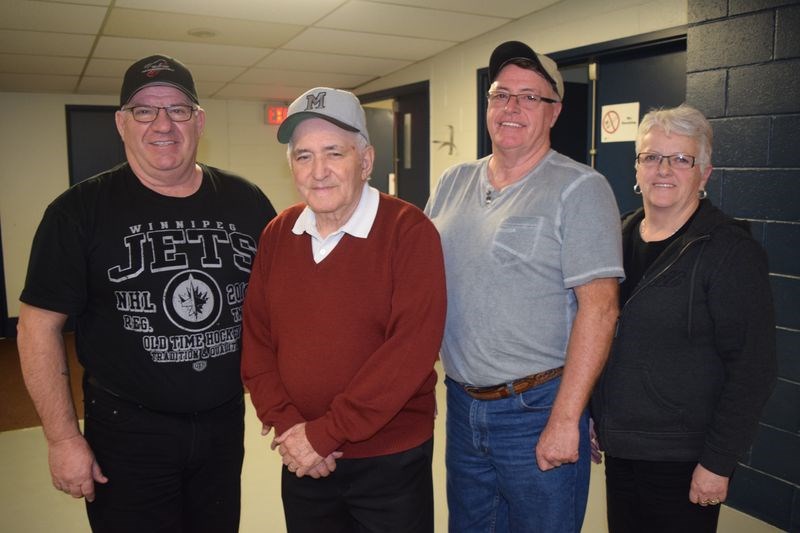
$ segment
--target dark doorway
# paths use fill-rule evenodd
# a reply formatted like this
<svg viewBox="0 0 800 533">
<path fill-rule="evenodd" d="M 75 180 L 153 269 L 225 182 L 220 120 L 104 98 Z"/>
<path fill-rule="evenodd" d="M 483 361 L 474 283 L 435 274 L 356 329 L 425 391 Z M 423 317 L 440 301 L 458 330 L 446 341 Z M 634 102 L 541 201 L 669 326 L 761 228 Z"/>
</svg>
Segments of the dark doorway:
<svg viewBox="0 0 800 533">
<path fill-rule="evenodd" d="M 0 225 L 0 337 L 6 337 L 17 336 L 11 333 L 11 326 L 9 323 L 6 288 L 5 285 L 4 265 L 2 248 L 2 228 Z"/>
<path fill-rule="evenodd" d="M 427 81 L 358 96 L 363 103 L 374 102 L 389 99 L 394 100 L 394 147 L 393 154 L 397 196 L 423 209 L 428 199 L 430 188 L 429 84 Z M 371 138 L 376 134 L 370 131 Z"/>
<path fill-rule="evenodd" d="M 75 184 L 112 167 L 125 160 L 124 146 L 116 129 L 114 115 L 118 108 L 113 106 L 92 106 L 66 105 L 67 140 L 70 186 Z"/>
<path fill-rule="evenodd" d="M 686 68 L 686 28 L 681 27 L 549 54 L 557 62 L 565 80 L 564 108 L 551 134 L 552 147 L 556 150 L 586 164 L 594 164 L 595 168 L 607 178 L 614 192 L 621 212 L 626 212 L 641 205 L 641 200 L 633 194 L 632 188 L 635 181 L 633 141 L 606 143 L 600 143 L 601 114 L 602 106 L 634 102 L 639 102 L 639 118 L 653 107 L 676 106 L 685 100 Z M 486 96 L 489 87 L 488 68 L 478 70 L 478 155 L 482 157 L 491 153 L 491 146 L 485 124 Z M 593 62 L 596 66 L 596 87 L 588 76 L 589 67 Z"/>
<path fill-rule="evenodd" d="M 678 43 L 606 56 L 598 59 L 598 73 L 597 104 L 595 112 L 596 126 L 596 138 L 600 139 L 602 105 L 632 102 L 639 102 L 639 119 L 652 108 L 677 106 L 685 100 L 686 70 L 685 41 L 682 47 L 675 49 Z M 626 142 L 598 142 L 595 168 L 607 178 L 613 189 L 621 212 L 627 212 L 641 206 L 641 199 L 634 194 L 632 188 L 635 182 L 634 160 L 635 156 L 634 141 Z"/>
</svg>

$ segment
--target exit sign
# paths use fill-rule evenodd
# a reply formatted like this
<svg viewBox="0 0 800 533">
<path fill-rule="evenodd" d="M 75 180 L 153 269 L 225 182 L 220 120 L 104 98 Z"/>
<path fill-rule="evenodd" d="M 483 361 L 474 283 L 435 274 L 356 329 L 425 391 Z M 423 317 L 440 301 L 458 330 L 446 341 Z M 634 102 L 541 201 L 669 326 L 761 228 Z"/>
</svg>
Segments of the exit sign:
<svg viewBox="0 0 800 533">
<path fill-rule="evenodd" d="M 267 124 L 274 125 L 280 125 L 285 119 L 288 113 L 288 107 L 279 105 L 266 105 L 266 120 Z"/>
</svg>

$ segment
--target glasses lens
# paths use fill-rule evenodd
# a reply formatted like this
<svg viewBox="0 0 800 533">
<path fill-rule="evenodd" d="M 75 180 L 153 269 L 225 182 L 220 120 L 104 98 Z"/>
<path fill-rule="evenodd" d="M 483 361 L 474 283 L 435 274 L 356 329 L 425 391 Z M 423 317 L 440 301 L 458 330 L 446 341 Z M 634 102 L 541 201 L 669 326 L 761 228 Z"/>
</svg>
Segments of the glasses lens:
<svg viewBox="0 0 800 533">
<path fill-rule="evenodd" d="M 165 108 L 171 120 L 178 122 L 187 121 L 192 117 L 193 108 L 191 106 L 178 105 L 172 106 Z"/>
<path fill-rule="evenodd" d="M 646 153 L 640 153 L 637 157 L 638 163 L 644 166 L 655 166 L 660 164 L 661 158 L 660 154 Z"/>
<path fill-rule="evenodd" d="M 147 106 L 137 106 L 130 109 L 134 119 L 139 122 L 150 122 L 154 121 L 158 113 L 158 108 Z"/>
<path fill-rule="evenodd" d="M 674 168 L 681 169 L 688 169 L 692 167 L 694 163 L 694 157 L 682 154 L 678 154 L 670 157 L 670 163 Z"/>
</svg>

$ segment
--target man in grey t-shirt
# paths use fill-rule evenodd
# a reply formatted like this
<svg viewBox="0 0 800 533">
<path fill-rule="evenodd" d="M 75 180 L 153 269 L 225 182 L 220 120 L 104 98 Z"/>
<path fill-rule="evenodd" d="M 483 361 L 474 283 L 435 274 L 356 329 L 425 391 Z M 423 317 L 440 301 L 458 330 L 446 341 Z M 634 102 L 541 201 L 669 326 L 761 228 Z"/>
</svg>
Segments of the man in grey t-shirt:
<svg viewBox="0 0 800 533">
<path fill-rule="evenodd" d="M 586 406 L 593 386 L 606 360 L 618 311 L 618 282 L 623 277 L 618 210 L 610 188 L 601 174 L 550 149 L 550 131 L 562 109 L 563 81 L 553 60 L 514 40 L 497 46 L 491 57 L 487 125 L 494 154 L 479 161 L 456 166 L 446 171 L 425 210 L 441 233 L 446 265 L 448 308 L 442 358 L 447 377 L 447 460 L 450 530 L 465 533 L 487 531 L 493 522 L 497 531 L 580 532 L 588 494 L 590 452 Z"/>
</svg>

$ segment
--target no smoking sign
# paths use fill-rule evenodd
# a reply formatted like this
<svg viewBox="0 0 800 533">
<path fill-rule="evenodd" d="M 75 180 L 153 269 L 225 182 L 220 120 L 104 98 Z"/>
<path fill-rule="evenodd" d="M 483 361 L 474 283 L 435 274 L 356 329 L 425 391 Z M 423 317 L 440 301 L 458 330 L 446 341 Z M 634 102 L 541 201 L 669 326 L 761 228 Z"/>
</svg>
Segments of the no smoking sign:
<svg viewBox="0 0 800 533">
<path fill-rule="evenodd" d="M 605 143 L 612 142 L 621 142 L 634 141 L 638 127 L 639 119 L 639 102 L 627 103 L 602 106 L 601 111 L 601 142 Z"/>
</svg>

